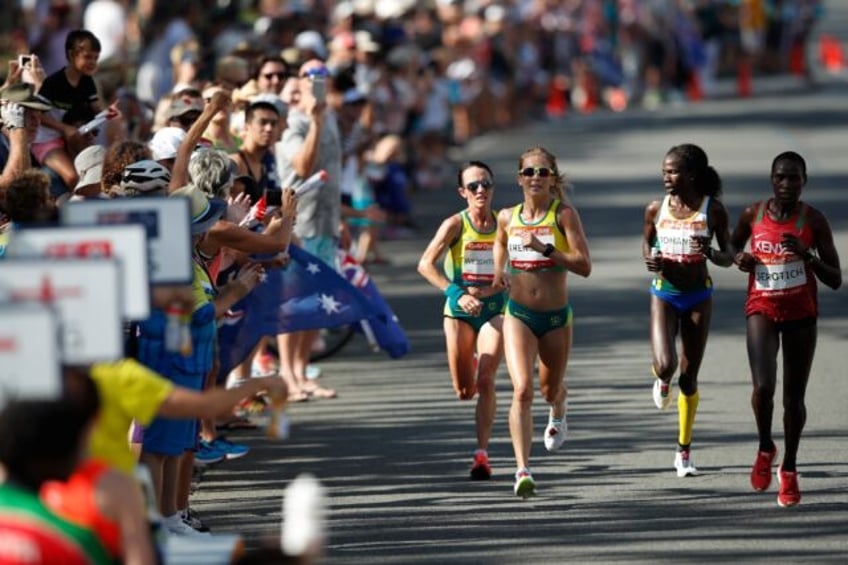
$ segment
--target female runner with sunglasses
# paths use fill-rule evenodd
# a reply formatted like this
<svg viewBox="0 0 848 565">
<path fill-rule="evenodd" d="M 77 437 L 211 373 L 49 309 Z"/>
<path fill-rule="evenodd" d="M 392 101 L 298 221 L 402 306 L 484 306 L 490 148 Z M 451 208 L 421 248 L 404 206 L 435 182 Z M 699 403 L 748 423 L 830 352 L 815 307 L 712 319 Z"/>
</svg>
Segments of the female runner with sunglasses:
<svg viewBox="0 0 848 565">
<path fill-rule="evenodd" d="M 494 288 L 509 288 L 504 325 L 505 356 L 514 391 L 509 416 L 509 425 L 517 466 L 514 488 L 515 494 L 525 498 L 535 493 L 535 483 L 529 469 L 533 425 L 531 409 L 534 391 L 534 362 L 539 359 L 539 383 L 542 396 L 550 406 L 549 419 L 544 435 L 544 445 L 549 452 L 561 448 L 566 436 L 566 395 L 565 374 L 572 343 L 571 310 L 568 299 L 567 271 L 586 277 L 591 273 L 591 261 L 587 242 L 577 210 L 563 196 L 565 177 L 558 170 L 555 156 L 541 146 L 524 151 L 519 160 L 518 182 L 524 197 L 523 203 L 500 211 L 494 253 Z M 509 281 L 504 278 L 505 267 L 509 274 Z"/>
<path fill-rule="evenodd" d="M 721 180 L 702 149 L 694 144 L 682 144 L 668 150 L 662 165 L 662 177 L 666 193 L 663 199 L 651 202 L 646 208 L 644 216 L 642 250 L 647 269 L 655 275 L 651 284 L 650 315 L 650 334 L 653 356 L 652 367 L 654 374 L 653 399 L 657 409 L 664 410 L 672 403 L 671 381 L 679 365 L 678 426 L 678 444 L 674 464 L 678 478 L 698 474 L 690 456 L 692 431 L 699 400 L 697 377 L 704 354 L 711 320 L 713 284 L 707 269 L 707 260 L 725 268 L 732 263 L 733 255 L 729 243 L 728 213 L 720 200 Z M 675 342 L 679 333 L 682 349 L 679 364 Z M 714 234 L 720 250 L 710 247 Z"/>
<path fill-rule="evenodd" d="M 470 473 L 472 480 L 485 480 L 491 476 L 487 450 L 496 410 L 494 379 L 503 354 L 502 327 L 505 294 L 502 288 L 492 288 L 494 273 L 492 252 L 497 222 L 491 206 L 494 186 L 491 168 L 481 161 L 469 161 L 458 173 L 458 193 L 467 203 L 466 209 L 445 219 L 423 253 L 418 265 L 418 271 L 427 281 L 444 292 L 446 299 L 444 310 L 444 328 L 449 368 L 455 391 L 460 400 L 469 400 L 477 396 L 476 417 L 477 447 Z M 450 257 L 448 278 L 441 264 L 446 253 Z"/>
</svg>

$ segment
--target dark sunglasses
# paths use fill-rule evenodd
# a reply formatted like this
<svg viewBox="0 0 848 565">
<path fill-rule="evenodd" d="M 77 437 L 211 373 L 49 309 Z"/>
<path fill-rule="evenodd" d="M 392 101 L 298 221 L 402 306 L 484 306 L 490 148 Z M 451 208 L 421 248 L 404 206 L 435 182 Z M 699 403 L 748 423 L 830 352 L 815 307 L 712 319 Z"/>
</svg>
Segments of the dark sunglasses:
<svg viewBox="0 0 848 565">
<path fill-rule="evenodd" d="M 289 73 L 282 71 L 280 72 L 275 72 L 263 73 L 263 77 L 268 80 L 270 80 L 275 77 L 281 80 L 283 80 L 289 77 Z"/>
<path fill-rule="evenodd" d="M 486 180 L 480 181 L 473 181 L 466 184 L 466 189 L 476 193 L 477 189 L 482 187 L 486 191 L 490 189 L 494 186 L 492 181 Z"/>
<path fill-rule="evenodd" d="M 545 167 L 527 167 L 519 170 L 519 175 L 526 177 L 535 177 L 546 178 L 552 176 L 553 172 L 551 168 Z"/>
</svg>

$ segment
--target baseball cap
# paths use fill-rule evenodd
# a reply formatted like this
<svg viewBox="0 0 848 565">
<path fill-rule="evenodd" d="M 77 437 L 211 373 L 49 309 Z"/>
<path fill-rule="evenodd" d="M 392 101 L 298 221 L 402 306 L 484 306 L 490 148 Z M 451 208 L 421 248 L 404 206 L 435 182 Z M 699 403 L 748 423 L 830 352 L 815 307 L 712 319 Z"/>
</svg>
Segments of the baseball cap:
<svg viewBox="0 0 848 565">
<path fill-rule="evenodd" d="M 288 108 L 287 104 L 278 96 L 270 93 L 262 93 L 250 98 L 248 107 L 258 103 L 263 103 L 268 104 L 274 107 L 279 115 L 285 118 Z"/>
<path fill-rule="evenodd" d="M 191 235 L 198 235 L 206 232 L 219 220 L 225 211 L 227 206 L 226 201 L 215 198 L 208 198 L 204 192 L 193 184 L 188 184 L 174 191 L 169 195 L 172 197 L 184 197 L 189 198 L 191 211 Z"/>
<path fill-rule="evenodd" d="M 99 145 L 91 145 L 79 153 L 74 160 L 74 167 L 79 177 L 78 182 L 74 189 L 74 192 L 91 185 L 100 184 L 102 177 L 102 169 L 106 151 L 104 147 Z"/>
<path fill-rule="evenodd" d="M 353 104 L 362 103 L 366 101 L 366 97 L 362 91 L 355 87 L 352 87 L 344 92 L 343 97 L 343 104 Z"/>
<path fill-rule="evenodd" d="M 53 109 L 52 103 L 46 98 L 36 93 L 32 84 L 24 83 L 16 83 L 7 86 L 0 91 L 0 101 L 16 103 L 21 106 L 32 109 L 41 111 L 45 111 Z"/>
<path fill-rule="evenodd" d="M 317 31 L 311 30 L 307 30 L 299 33 L 295 38 L 293 46 L 302 51 L 310 51 L 314 53 L 321 59 L 326 59 L 327 55 L 327 50 L 323 38 Z"/>
<path fill-rule="evenodd" d="M 176 127 L 164 127 L 157 131 L 149 143 L 149 147 L 152 153 L 153 159 L 158 161 L 176 158 L 178 148 L 185 137 L 186 133 L 183 129 Z"/>
<path fill-rule="evenodd" d="M 166 113 L 166 119 L 170 120 L 181 116 L 189 112 L 203 112 L 204 106 L 202 102 L 193 98 L 185 96 L 176 98 L 172 101 Z"/>
</svg>

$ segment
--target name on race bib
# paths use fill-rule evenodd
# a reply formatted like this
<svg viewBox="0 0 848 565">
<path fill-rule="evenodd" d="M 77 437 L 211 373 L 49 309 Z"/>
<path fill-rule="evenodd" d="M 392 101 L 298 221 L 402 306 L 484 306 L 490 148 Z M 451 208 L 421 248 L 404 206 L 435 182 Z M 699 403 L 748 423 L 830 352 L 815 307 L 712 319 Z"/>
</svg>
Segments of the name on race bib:
<svg viewBox="0 0 848 565">
<path fill-rule="evenodd" d="M 548 226 L 539 226 L 537 227 L 514 227 L 512 230 L 508 239 L 508 249 L 511 265 L 514 269 L 523 270 L 535 270 L 553 267 L 555 265 L 552 259 L 545 256 L 529 247 L 525 247 L 522 243 L 521 233 L 527 231 L 532 232 L 544 245 L 551 244 L 555 244 L 554 234 L 552 228 Z"/>
<path fill-rule="evenodd" d="M 804 263 L 800 260 L 787 263 L 765 264 L 757 264 L 754 273 L 755 290 L 766 291 L 778 291 L 790 289 L 803 286 L 807 281 L 807 277 Z"/>
<path fill-rule="evenodd" d="M 470 242 L 465 245 L 463 253 L 462 276 L 463 280 L 469 282 L 491 282 L 494 278 L 493 242 Z"/>
</svg>

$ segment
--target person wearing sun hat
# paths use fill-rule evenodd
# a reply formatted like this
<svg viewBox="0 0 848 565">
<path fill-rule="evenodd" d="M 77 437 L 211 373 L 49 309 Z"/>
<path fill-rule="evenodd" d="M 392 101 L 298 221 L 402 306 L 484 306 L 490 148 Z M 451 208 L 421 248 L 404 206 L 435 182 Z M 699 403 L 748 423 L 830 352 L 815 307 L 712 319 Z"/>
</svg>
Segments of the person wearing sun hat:
<svg viewBox="0 0 848 565">
<path fill-rule="evenodd" d="M 210 198 L 196 186 L 188 184 L 171 192 L 170 198 L 186 198 L 190 203 L 193 267 L 194 308 L 192 312 L 176 312 L 159 308 L 153 310 L 150 317 L 139 325 L 138 358 L 143 364 L 165 376 L 179 386 L 201 391 L 213 366 L 217 347 L 217 319 L 259 284 L 263 271 L 260 265 L 248 264 L 242 269 L 233 282 L 219 289 L 215 287 L 196 248 L 208 231 L 223 216 L 227 205 L 222 199 Z M 144 431 L 141 460 L 151 471 L 160 511 L 163 516 L 166 529 L 179 532 L 182 511 L 186 509 L 195 449 L 198 442 L 198 428 L 196 420 L 182 420 L 155 418 Z M 175 316 L 185 321 L 190 335 L 183 339 L 176 351 L 174 345 L 165 341 L 170 318 L 172 324 Z M 217 460 L 225 458 L 222 452 Z"/>
<path fill-rule="evenodd" d="M 12 83 L 0 89 L 0 122 L 2 122 L 2 133 L 0 133 L 0 206 L 2 206 L 3 194 L 8 185 L 24 171 L 32 167 L 31 154 L 31 144 L 37 132 L 43 112 L 53 108 L 49 101 L 35 93 L 33 85 L 25 83 Z"/>
<path fill-rule="evenodd" d="M 104 159 L 106 154 L 106 149 L 100 145 L 91 145 L 79 153 L 74 160 L 74 167 L 78 176 L 78 181 L 74 189 L 73 200 L 99 197 L 102 195 L 101 188 L 101 183 Z"/>
</svg>

